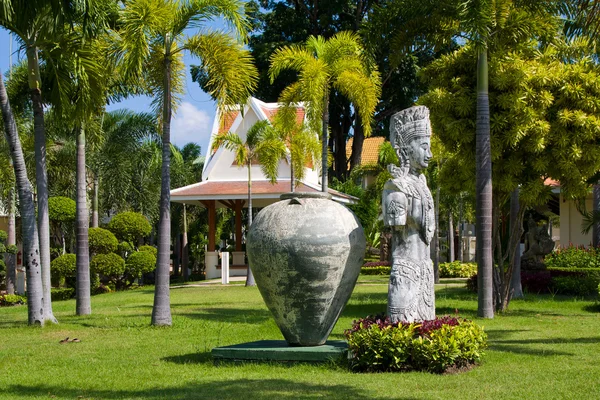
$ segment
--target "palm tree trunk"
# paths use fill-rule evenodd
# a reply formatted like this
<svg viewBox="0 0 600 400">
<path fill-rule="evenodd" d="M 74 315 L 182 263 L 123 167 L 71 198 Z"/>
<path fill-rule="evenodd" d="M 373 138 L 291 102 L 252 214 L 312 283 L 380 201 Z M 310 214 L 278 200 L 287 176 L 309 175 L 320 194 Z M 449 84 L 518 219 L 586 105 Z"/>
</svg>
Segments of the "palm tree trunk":
<svg viewBox="0 0 600 400">
<path fill-rule="evenodd" d="M 356 114 L 354 128 L 354 133 L 352 145 L 352 151 L 350 161 L 350 171 L 352 171 L 356 166 L 360 165 L 361 161 L 363 146 L 365 138 L 364 134 L 364 130 L 362 124 L 362 120 L 357 111 Z"/>
<path fill-rule="evenodd" d="M 33 191 L 32 186 L 28 179 L 25 162 L 17 128 L 7 95 L 2 75 L 0 71 L 0 106 L 3 118 L 5 136 L 8 143 L 14 166 L 14 170 L 20 203 L 23 250 L 23 256 L 27 279 L 27 293 L 28 321 L 30 325 L 38 324 L 43 325 L 45 321 L 43 290 L 39 252 L 39 243 L 35 215 L 35 208 L 33 200 Z"/>
<path fill-rule="evenodd" d="M 181 250 L 181 244 L 180 233 L 178 229 L 175 229 L 174 239 L 173 256 L 173 264 L 172 268 L 173 272 L 173 276 L 179 276 L 180 272 Z"/>
<path fill-rule="evenodd" d="M 39 68 L 38 51 L 37 47 L 27 47 L 27 57 L 29 73 L 29 87 L 32 101 L 34 118 L 34 141 L 36 165 L 36 184 L 37 188 L 38 220 L 39 245 L 44 306 L 44 318 L 52 322 L 57 323 L 52 311 L 51 296 L 50 263 L 49 216 L 48 205 L 48 186 L 46 160 L 46 147 L 44 117 L 41 88 L 41 80 Z"/>
<path fill-rule="evenodd" d="M 433 240 L 434 240 L 433 246 L 434 248 L 434 257 L 433 261 L 434 267 L 434 283 L 440 283 L 439 270 L 440 254 L 439 231 L 439 213 L 440 191 L 439 185 L 436 191 L 436 200 L 434 205 L 435 211 L 434 209 L 435 215 L 435 221 L 436 227 Z"/>
<path fill-rule="evenodd" d="M 600 211 L 600 182 L 597 182 L 593 187 L 593 208 L 594 214 L 598 214 Z M 592 243 L 594 247 L 598 247 L 600 244 L 600 219 L 595 217 L 595 222 L 592 227 Z"/>
<path fill-rule="evenodd" d="M 91 298 L 89 257 L 88 229 L 89 227 L 89 215 L 87 205 L 87 192 L 85 153 L 85 129 L 79 125 L 76 140 L 77 150 L 76 182 L 76 244 L 76 315 L 87 315 L 91 314 Z"/>
<path fill-rule="evenodd" d="M 452 212 L 450 210 L 448 213 L 448 261 L 452 263 L 455 259 L 454 242 L 454 228 Z"/>
<path fill-rule="evenodd" d="M 187 223 L 186 204 L 183 204 L 183 224 L 182 247 L 182 263 L 183 277 L 184 281 L 187 281 L 189 277 L 188 269 L 189 259 L 189 251 L 187 231 L 188 230 Z"/>
<path fill-rule="evenodd" d="M 248 161 L 248 231 L 252 224 L 253 215 L 252 214 L 252 197 L 251 174 L 251 158 Z M 254 277 L 249 263 L 248 262 L 247 274 L 247 278 L 245 286 L 254 286 L 256 285 Z"/>
<path fill-rule="evenodd" d="M 493 318 L 494 314 L 493 297 L 493 269 L 492 246 L 492 180 L 490 122 L 488 86 L 488 72 L 487 49 L 479 50 L 478 56 L 477 73 L 476 149 L 476 217 L 477 247 L 478 281 L 478 317 Z"/>
<path fill-rule="evenodd" d="M 512 298 L 523 298 L 524 296 L 522 289 L 521 278 L 521 270 L 520 235 L 516 243 L 516 248 L 514 251 L 514 255 L 512 259 L 513 267 L 511 281 L 510 285 L 511 285 Z M 519 200 L 519 190 L 517 187 L 511 195 L 510 206 L 510 229 L 513 230 L 516 224 L 522 223 L 519 219 L 519 211 L 520 207 Z M 520 228 L 518 232 L 522 232 Z"/>
<path fill-rule="evenodd" d="M 291 160 L 291 156 L 290 158 L 290 162 L 291 182 L 291 186 L 290 190 L 292 193 L 295 192 L 294 175 L 293 161 Z"/>
<path fill-rule="evenodd" d="M 322 180 L 322 192 L 328 193 L 328 136 L 329 114 L 329 92 L 327 91 L 324 98 L 324 106 L 322 126 Z"/>
<path fill-rule="evenodd" d="M 158 326 L 170 326 L 172 322 L 170 306 L 170 297 L 169 288 L 170 278 L 169 274 L 170 260 L 171 225 L 170 216 L 170 125 L 172 114 L 171 81 L 171 62 L 168 50 L 164 58 L 164 80 L 163 113 L 162 154 L 161 187 L 160 210 L 158 234 L 158 251 L 155 286 L 154 300 L 151 324 Z M 168 35 L 165 45 L 165 49 L 170 49 L 171 43 Z"/>
<path fill-rule="evenodd" d="M 8 231 L 7 246 L 16 246 L 16 232 L 15 209 L 16 205 L 15 192 L 15 188 L 14 186 L 10 188 L 9 196 L 8 219 Z M 7 269 L 6 282 L 6 288 L 7 294 L 15 294 L 16 276 L 16 254 L 12 253 L 6 253 L 6 265 Z M 11 159 L 11 166 L 13 164 Z"/>
<path fill-rule="evenodd" d="M 463 218 L 463 203 L 462 192 L 459 198 L 459 212 L 458 239 L 457 258 L 461 263 L 464 262 L 463 249 L 463 227 L 464 223 Z"/>
<path fill-rule="evenodd" d="M 94 172 L 93 185 L 93 191 L 92 214 L 92 227 L 97 228 L 99 225 L 99 209 L 98 205 L 99 185 L 99 178 L 97 172 Z"/>
</svg>

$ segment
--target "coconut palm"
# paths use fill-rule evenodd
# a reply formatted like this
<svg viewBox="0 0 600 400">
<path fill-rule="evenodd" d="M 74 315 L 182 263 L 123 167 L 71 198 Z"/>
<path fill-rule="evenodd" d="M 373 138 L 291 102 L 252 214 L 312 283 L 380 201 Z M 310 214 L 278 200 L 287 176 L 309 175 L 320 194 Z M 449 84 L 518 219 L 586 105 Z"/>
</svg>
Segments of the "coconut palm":
<svg viewBox="0 0 600 400">
<path fill-rule="evenodd" d="M 240 167 L 246 166 L 248 171 L 248 229 L 252 224 L 252 187 L 251 166 L 253 160 L 258 160 L 261 168 L 266 177 L 270 179 L 271 183 L 275 183 L 278 175 L 278 166 L 280 161 L 286 153 L 286 148 L 278 131 L 271 126 L 269 121 L 264 120 L 256 123 L 248 130 L 245 140 L 241 137 L 234 133 L 229 132 L 215 137 L 211 150 L 214 151 L 223 147 L 235 154 L 235 160 Z M 248 267 L 247 274 L 246 286 L 254 286 L 255 284 L 253 275 L 249 265 Z"/>
<path fill-rule="evenodd" d="M 3 118 L 5 136 L 9 146 L 14 167 L 21 209 L 24 263 L 25 263 L 27 277 L 28 321 L 30 325 L 38 324 L 43 325 L 48 317 L 44 310 L 43 289 L 41 274 L 41 266 L 39 254 L 39 245 L 35 215 L 32 186 L 28 179 L 23 153 L 18 135 L 17 125 L 11 109 L 2 75 L 0 72 L 0 106 Z"/>
<path fill-rule="evenodd" d="M 184 51 L 200 59 L 203 76 L 210 94 L 217 99 L 218 108 L 244 101 L 256 84 L 257 74 L 249 54 L 236 39 L 225 33 L 206 30 L 186 37 L 186 29 L 200 29 L 205 22 L 221 17 L 241 38 L 245 38 L 248 25 L 243 12 L 243 4 L 236 0 L 185 0 L 181 1 L 167 0 L 129 0 L 120 11 L 120 51 L 117 55 L 122 60 L 126 76 L 145 83 L 154 100 L 154 105 L 162 124 L 162 170 L 158 249 L 155 294 L 152 318 L 152 325 L 171 325 L 171 318 L 169 294 L 170 220 L 170 127 L 172 114 L 183 90 L 184 65 L 182 59 Z"/>
<path fill-rule="evenodd" d="M 366 137 L 370 135 L 372 122 L 380 91 L 380 78 L 376 68 L 369 63 L 360 44 L 358 35 L 350 32 L 340 32 L 328 39 L 318 36 L 310 36 L 304 45 L 285 46 L 276 50 L 271 57 L 269 73 L 272 82 L 285 70 L 298 71 L 298 80 L 283 90 L 279 101 L 285 104 L 306 101 L 307 113 L 313 131 L 321 132 L 322 146 L 322 191 L 327 192 L 328 182 L 327 165 L 328 155 L 327 142 L 329 119 L 329 105 L 330 93 L 333 88 L 350 100 L 360 116 Z"/>
</svg>

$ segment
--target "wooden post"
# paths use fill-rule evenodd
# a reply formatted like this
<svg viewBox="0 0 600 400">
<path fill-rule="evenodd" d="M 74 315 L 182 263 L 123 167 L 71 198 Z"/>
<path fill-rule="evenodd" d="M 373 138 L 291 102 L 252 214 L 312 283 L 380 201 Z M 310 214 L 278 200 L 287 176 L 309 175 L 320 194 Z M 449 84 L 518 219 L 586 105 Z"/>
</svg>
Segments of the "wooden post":
<svg viewBox="0 0 600 400">
<path fill-rule="evenodd" d="M 215 251 L 215 247 L 216 225 L 216 204 L 215 200 L 207 200 L 208 212 L 208 223 L 209 227 L 208 246 L 207 250 L 213 252 L 211 251 Z"/>
<path fill-rule="evenodd" d="M 236 247 L 236 251 L 242 251 L 242 214 L 243 200 L 235 200 L 235 225 Z"/>
</svg>

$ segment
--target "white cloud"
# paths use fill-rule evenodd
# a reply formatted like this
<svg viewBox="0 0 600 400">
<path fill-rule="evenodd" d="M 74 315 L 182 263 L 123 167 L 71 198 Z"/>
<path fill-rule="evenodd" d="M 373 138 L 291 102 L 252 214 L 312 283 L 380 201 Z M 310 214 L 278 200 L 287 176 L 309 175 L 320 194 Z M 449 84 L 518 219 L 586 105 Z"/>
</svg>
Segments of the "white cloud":
<svg viewBox="0 0 600 400">
<path fill-rule="evenodd" d="M 214 117 L 209 114 L 209 112 L 199 109 L 189 102 L 183 102 L 178 108 L 176 113 L 173 118 L 171 126 L 171 142 L 181 147 L 190 142 L 200 144 L 203 154 L 206 154 Z"/>
</svg>

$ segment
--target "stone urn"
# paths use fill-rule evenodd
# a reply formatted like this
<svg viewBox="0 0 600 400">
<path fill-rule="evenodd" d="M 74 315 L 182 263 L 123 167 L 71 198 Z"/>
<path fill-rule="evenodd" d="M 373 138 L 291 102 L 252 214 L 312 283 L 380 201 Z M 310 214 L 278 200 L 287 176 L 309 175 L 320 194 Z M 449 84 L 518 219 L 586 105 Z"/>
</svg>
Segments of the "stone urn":
<svg viewBox="0 0 600 400">
<path fill-rule="evenodd" d="M 325 343 L 354 288 L 363 262 L 366 245 L 364 233 L 359 220 L 348 208 L 331 200 L 330 194 L 319 193 L 290 193 L 282 195 L 280 201 L 264 208 L 255 218 L 247 236 L 247 251 L 250 266 L 261 294 L 288 344 L 294 346 L 317 346 Z"/>
</svg>

